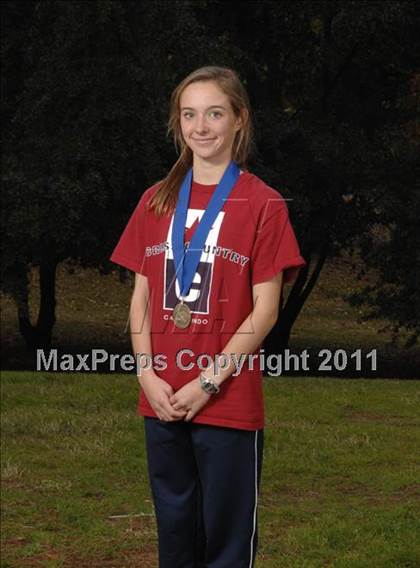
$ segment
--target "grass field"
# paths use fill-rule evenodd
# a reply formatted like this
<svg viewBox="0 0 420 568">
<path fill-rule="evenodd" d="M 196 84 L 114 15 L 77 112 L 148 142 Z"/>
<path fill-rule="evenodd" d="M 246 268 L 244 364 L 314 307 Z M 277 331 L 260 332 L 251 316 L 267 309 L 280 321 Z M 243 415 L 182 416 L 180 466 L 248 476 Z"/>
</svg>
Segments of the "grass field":
<svg viewBox="0 0 420 568">
<path fill-rule="evenodd" d="M 257 568 L 368 567 L 420 567 L 420 466 L 418 458 L 420 443 L 420 383 L 414 379 L 420 366 L 420 347 L 405 348 L 402 341 L 392 346 L 388 335 L 377 331 L 385 322 L 359 322 L 360 312 L 350 309 L 343 297 L 359 286 L 352 259 L 340 258 L 328 263 L 293 329 L 290 346 L 294 350 L 345 349 L 349 354 L 362 347 L 364 354 L 377 348 L 379 370 L 368 375 L 347 369 L 346 378 L 333 378 L 333 373 L 315 377 L 314 367 L 306 376 L 286 376 L 265 379 L 266 421 L 264 460 L 259 512 L 260 541 Z M 157 568 L 157 536 L 147 475 L 142 419 L 135 415 L 139 387 L 131 374 L 98 374 L 33 372 L 34 360 L 23 350 L 18 333 L 13 303 L 2 297 L 2 339 L 3 361 L 2 388 L 2 567 Z M 129 336 L 124 332 L 132 282 L 120 283 L 116 274 L 101 277 L 94 270 L 77 270 L 71 275 L 61 265 L 57 280 L 58 319 L 54 332 L 54 345 L 64 352 L 78 349 L 84 354 L 93 347 L 107 348 L 116 353 L 129 351 Z M 37 310 L 37 274 L 33 272 L 32 306 Z"/>
<path fill-rule="evenodd" d="M 420 563 L 420 471 L 418 459 L 420 432 L 418 416 L 420 385 L 417 381 L 303 378 L 266 378 L 265 389 L 267 409 L 266 439 L 260 501 L 260 543 L 257 567 L 418 567 Z M 147 479 L 142 419 L 135 415 L 137 387 L 130 375 L 61 374 L 17 372 L 3 374 L 2 523 L 2 567 L 38 566 L 43 567 L 157 567 L 155 519 Z"/>
</svg>

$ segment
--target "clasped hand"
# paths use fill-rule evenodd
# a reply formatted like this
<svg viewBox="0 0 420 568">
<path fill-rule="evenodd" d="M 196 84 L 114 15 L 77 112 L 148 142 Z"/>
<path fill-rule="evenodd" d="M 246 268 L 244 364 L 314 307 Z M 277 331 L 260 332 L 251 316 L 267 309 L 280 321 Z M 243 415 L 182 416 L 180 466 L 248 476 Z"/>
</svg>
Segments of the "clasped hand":
<svg viewBox="0 0 420 568">
<path fill-rule="evenodd" d="M 174 410 L 186 412 L 184 419 L 186 421 L 190 421 L 208 401 L 212 395 L 207 394 L 201 387 L 199 376 L 185 385 L 168 399 Z"/>
<path fill-rule="evenodd" d="M 175 393 L 170 384 L 155 375 L 153 378 L 144 379 L 140 383 L 149 402 L 159 419 L 167 422 L 180 420 L 189 421 L 194 417 L 209 400 L 211 396 L 202 390 L 200 383 L 200 378 L 198 377 L 185 385 Z"/>
</svg>

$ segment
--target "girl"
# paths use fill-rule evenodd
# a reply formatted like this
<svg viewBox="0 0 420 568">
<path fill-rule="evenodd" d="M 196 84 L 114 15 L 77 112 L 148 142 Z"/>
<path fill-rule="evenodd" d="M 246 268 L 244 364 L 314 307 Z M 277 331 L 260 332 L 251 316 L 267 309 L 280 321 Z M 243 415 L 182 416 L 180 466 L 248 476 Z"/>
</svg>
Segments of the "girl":
<svg viewBox="0 0 420 568">
<path fill-rule="evenodd" d="M 280 194 L 246 169 L 252 138 L 251 111 L 248 96 L 237 74 L 231 69 L 211 66 L 195 70 L 176 87 L 171 97 L 169 127 L 180 150 L 180 156 L 166 177 L 145 191 L 130 219 L 110 259 L 135 272 L 135 283 L 130 310 L 130 326 L 134 353 L 139 363 L 138 377 L 141 388 L 137 411 L 144 419 L 149 476 L 157 521 L 160 568 L 249 568 L 253 566 L 257 548 L 257 505 L 263 454 L 264 416 L 261 367 L 257 360 L 261 344 L 277 320 L 283 283 L 292 281 L 304 263 L 289 219 L 287 206 Z"/>
</svg>

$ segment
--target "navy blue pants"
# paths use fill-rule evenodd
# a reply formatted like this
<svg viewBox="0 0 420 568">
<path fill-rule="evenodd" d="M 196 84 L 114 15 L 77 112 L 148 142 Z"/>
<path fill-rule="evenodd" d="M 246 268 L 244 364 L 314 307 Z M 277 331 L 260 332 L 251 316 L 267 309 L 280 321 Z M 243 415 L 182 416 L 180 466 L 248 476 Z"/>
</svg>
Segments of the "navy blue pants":
<svg viewBox="0 0 420 568">
<path fill-rule="evenodd" d="M 262 467 L 264 430 L 250 431 L 178 421 L 165 423 L 155 418 L 144 417 L 149 477 L 157 521 L 159 548 L 159 568 L 251 568 L 254 564 L 258 541 L 257 516 L 257 500 Z"/>
</svg>

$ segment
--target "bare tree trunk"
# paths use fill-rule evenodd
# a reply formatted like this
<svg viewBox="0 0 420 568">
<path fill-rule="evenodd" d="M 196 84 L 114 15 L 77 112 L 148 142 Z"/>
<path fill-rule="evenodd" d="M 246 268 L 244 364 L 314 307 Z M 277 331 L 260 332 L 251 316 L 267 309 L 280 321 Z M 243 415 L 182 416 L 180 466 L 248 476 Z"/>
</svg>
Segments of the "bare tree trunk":
<svg viewBox="0 0 420 568">
<path fill-rule="evenodd" d="M 29 299 L 29 285 L 28 278 L 15 292 L 14 297 L 17 308 L 19 325 L 19 329 L 24 339 L 26 346 L 31 349 L 40 348 L 48 348 L 51 344 L 52 332 L 56 319 L 55 313 L 56 305 L 55 293 L 57 260 L 42 261 L 39 269 L 40 273 L 40 306 L 36 325 L 33 325 L 30 320 Z"/>
<path fill-rule="evenodd" d="M 308 280 L 311 257 L 307 253 L 305 257 L 307 265 L 301 268 L 284 307 L 283 306 L 283 290 L 280 305 L 280 314 L 276 323 L 264 341 L 264 347 L 265 357 L 274 354 L 282 354 L 288 345 L 292 328 L 304 304 L 315 285 L 318 279 L 328 255 L 328 243 L 326 242 L 322 247 L 317 259 L 314 270 Z"/>
</svg>

